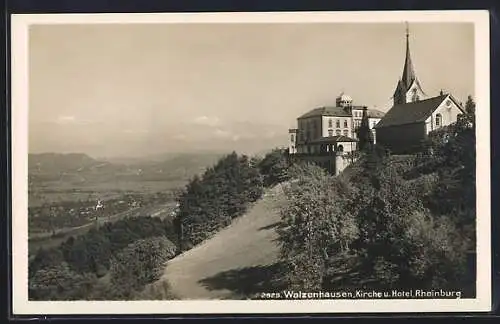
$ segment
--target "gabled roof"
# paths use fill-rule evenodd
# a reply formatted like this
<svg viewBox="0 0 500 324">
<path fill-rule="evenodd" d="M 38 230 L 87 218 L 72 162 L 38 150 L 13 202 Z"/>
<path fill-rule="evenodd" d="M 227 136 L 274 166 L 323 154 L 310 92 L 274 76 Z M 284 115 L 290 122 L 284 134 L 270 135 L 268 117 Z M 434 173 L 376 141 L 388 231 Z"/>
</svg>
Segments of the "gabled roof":
<svg viewBox="0 0 500 324">
<path fill-rule="evenodd" d="M 322 137 L 311 141 L 308 143 L 327 143 L 346 142 L 357 142 L 357 140 L 343 135 L 338 135 L 334 136 Z"/>
<path fill-rule="evenodd" d="M 383 118 L 383 117 L 385 114 L 386 113 L 375 109 L 368 109 L 367 115 L 368 113 L 368 118 Z"/>
<path fill-rule="evenodd" d="M 329 116 L 344 117 L 348 117 L 352 116 L 350 109 L 347 109 L 343 107 L 325 106 L 326 107 L 321 107 L 313 109 L 310 111 L 300 116 L 299 119 L 303 118 L 319 116 Z"/>
<path fill-rule="evenodd" d="M 396 105 L 392 107 L 375 127 L 375 128 L 416 123 L 425 121 L 445 99 L 449 97 L 461 110 L 463 110 L 459 103 L 450 95 L 446 94 L 419 101 Z"/>
</svg>

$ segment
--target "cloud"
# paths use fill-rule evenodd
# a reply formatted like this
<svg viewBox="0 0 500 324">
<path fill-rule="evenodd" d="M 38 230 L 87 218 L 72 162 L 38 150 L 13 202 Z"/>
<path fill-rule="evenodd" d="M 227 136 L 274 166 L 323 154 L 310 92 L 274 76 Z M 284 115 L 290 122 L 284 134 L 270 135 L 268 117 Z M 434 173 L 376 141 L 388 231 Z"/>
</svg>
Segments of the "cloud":
<svg viewBox="0 0 500 324">
<path fill-rule="evenodd" d="M 58 116 L 56 123 L 61 124 L 69 124 L 74 123 L 76 122 L 76 118 L 73 116 Z"/>
<path fill-rule="evenodd" d="M 132 134 L 145 134 L 150 132 L 148 130 L 140 129 L 127 129 L 122 131 L 123 133 Z"/>
<path fill-rule="evenodd" d="M 232 136 L 231 132 L 224 130 L 220 129 L 216 129 L 213 133 L 216 137 L 223 138 L 227 138 Z"/>
<path fill-rule="evenodd" d="M 77 117 L 70 115 L 61 115 L 56 118 L 55 123 L 62 125 L 82 125 L 99 124 L 104 122 L 106 121 L 100 120 L 93 120 L 77 118 Z M 51 120 L 50 123 L 53 123 L 53 120 Z"/>
<path fill-rule="evenodd" d="M 207 126 L 214 127 L 218 125 L 220 125 L 220 120 L 219 118 L 215 116 L 211 117 L 207 116 L 199 116 L 192 121 L 194 124 Z"/>
</svg>

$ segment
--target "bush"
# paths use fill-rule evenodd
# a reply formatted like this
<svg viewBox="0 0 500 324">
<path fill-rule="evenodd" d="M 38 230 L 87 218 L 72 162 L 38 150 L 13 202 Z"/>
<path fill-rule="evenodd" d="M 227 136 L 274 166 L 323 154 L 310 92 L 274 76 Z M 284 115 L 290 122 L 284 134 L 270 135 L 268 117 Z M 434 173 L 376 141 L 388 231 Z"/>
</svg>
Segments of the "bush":
<svg viewBox="0 0 500 324">
<path fill-rule="evenodd" d="M 112 259 L 110 272 L 111 276 L 111 282 L 113 286 L 121 288 L 121 295 L 125 298 L 129 298 L 136 292 L 140 290 L 147 284 L 159 279 L 164 269 L 166 261 L 175 256 L 176 250 L 176 246 L 165 237 L 161 236 L 136 241 L 125 248 Z"/>
<path fill-rule="evenodd" d="M 80 274 L 71 270 L 69 266 L 66 262 L 63 262 L 58 265 L 51 265 L 47 267 L 39 269 L 29 280 L 29 299 L 50 301 L 51 300 L 74 300 L 83 299 L 89 292 L 96 277 L 91 274 Z"/>
<path fill-rule="evenodd" d="M 290 188 L 286 194 L 288 203 L 281 211 L 281 215 L 284 226 L 279 232 L 279 241 L 281 245 L 281 259 L 289 266 L 288 278 L 289 284 L 295 289 L 313 290 L 322 288 L 329 258 L 339 253 L 348 252 L 350 243 L 356 239 L 358 232 L 354 216 L 345 210 L 345 197 L 350 193 L 345 191 L 346 187 L 335 179 L 325 174 L 323 170 L 316 166 L 311 166 L 299 167 L 295 170 L 298 175 L 297 181 L 291 184 Z"/>
<path fill-rule="evenodd" d="M 202 177 L 196 176 L 187 184 L 185 191 L 179 196 L 179 210 L 175 222 L 182 250 L 197 244 L 208 238 L 230 223 L 232 219 L 243 214 L 249 204 L 260 198 L 263 192 L 262 178 L 253 160 L 249 160 L 246 156 L 237 156 L 235 152 L 219 160 L 215 166 L 206 170 Z"/>
<path fill-rule="evenodd" d="M 260 172 L 264 178 L 264 186 L 269 187 L 284 181 L 288 180 L 288 169 L 290 165 L 288 158 L 287 150 L 283 149 L 274 149 L 263 158 L 258 165 Z"/>
</svg>

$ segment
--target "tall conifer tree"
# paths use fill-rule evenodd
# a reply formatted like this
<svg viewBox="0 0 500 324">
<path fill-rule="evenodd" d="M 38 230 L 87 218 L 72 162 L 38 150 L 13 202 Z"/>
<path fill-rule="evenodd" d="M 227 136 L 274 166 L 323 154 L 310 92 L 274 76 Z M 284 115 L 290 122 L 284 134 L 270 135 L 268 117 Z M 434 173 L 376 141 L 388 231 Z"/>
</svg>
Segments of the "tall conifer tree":
<svg viewBox="0 0 500 324">
<path fill-rule="evenodd" d="M 358 127 L 359 149 L 360 151 L 367 150 L 369 150 L 373 145 L 373 135 L 370 129 L 369 124 L 368 118 L 367 107 L 364 107 L 363 112 L 361 124 L 359 128 Z"/>
</svg>

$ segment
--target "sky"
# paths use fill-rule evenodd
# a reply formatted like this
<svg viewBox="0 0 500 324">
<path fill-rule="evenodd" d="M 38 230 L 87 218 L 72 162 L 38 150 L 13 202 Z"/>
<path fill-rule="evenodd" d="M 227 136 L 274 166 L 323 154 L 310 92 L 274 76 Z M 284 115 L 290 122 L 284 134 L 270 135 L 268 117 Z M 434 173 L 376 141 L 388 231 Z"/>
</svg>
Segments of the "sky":
<svg viewBox="0 0 500 324">
<path fill-rule="evenodd" d="M 403 70 L 406 41 L 404 23 L 330 23 L 192 24 L 123 24 L 37 25 L 29 28 L 29 153 L 54 152 L 81 152 L 96 157 L 137 157 L 162 153 L 207 150 L 252 153 L 278 146 L 287 146 L 288 129 L 295 127 L 298 116 L 316 107 L 335 104 L 335 99 L 342 91 L 351 96 L 355 104 L 386 111 L 390 108 L 391 97 Z M 468 95 L 474 95 L 474 30 L 472 24 L 462 23 L 410 23 L 410 49 L 416 73 L 425 92 L 434 97 L 442 88 L 464 103 Z"/>
</svg>

